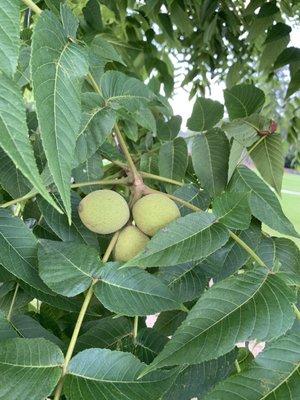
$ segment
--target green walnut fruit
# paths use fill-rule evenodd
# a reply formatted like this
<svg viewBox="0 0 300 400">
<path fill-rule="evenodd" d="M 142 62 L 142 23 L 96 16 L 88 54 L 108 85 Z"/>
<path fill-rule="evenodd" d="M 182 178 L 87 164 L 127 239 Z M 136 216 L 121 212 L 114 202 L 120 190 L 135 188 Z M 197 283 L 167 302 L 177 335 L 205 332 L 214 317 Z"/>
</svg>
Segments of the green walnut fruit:
<svg viewBox="0 0 300 400">
<path fill-rule="evenodd" d="M 157 231 L 164 227 L 171 222 L 176 219 L 180 217 L 180 213 L 178 208 L 175 202 L 163 194 L 151 194 L 141 198 L 134 204 L 132 212 L 133 214 L 133 218 L 138 228 L 143 232 L 149 236 L 155 235 Z"/>
<path fill-rule="evenodd" d="M 114 191 L 104 189 L 106 190 L 98 190 L 90 193 L 80 201 L 78 210 L 80 218 L 84 225 L 89 229 L 94 232 L 102 234 L 109 234 L 115 232 L 123 227 L 128 221 L 130 214 L 129 207 L 125 200 L 121 195 Z"/>
<path fill-rule="evenodd" d="M 115 246 L 114 251 L 114 257 L 116 261 L 125 262 L 130 260 L 136 256 L 139 252 L 143 250 L 150 239 L 142 232 L 138 228 L 134 226 L 127 226 L 121 231 Z"/>
</svg>

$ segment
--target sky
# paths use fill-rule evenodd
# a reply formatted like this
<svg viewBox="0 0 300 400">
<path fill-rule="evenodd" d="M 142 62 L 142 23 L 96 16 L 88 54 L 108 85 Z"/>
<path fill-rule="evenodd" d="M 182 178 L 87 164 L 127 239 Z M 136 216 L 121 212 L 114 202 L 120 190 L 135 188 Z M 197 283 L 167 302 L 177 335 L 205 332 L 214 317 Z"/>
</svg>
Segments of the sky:
<svg viewBox="0 0 300 400">
<path fill-rule="evenodd" d="M 189 97 L 189 93 L 185 90 L 179 86 L 175 91 L 173 98 L 170 102 L 173 109 L 174 115 L 180 115 L 182 118 L 182 130 L 186 132 L 186 121 L 190 116 L 192 112 L 193 105 L 195 101 L 195 96 L 190 102 Z M 206 97 L 224 103 L 223 93 L 223 89 L 225 89 L 225 83 L 223 82 L 219 83 L 215 80 L 211 82 L 210 93 L 206 93 Z M 291 39 L 289 45 L 290 46 L 300 47 L 300 26 L 298 27 L 294 27 L 290 35 Z"/>
</svg>

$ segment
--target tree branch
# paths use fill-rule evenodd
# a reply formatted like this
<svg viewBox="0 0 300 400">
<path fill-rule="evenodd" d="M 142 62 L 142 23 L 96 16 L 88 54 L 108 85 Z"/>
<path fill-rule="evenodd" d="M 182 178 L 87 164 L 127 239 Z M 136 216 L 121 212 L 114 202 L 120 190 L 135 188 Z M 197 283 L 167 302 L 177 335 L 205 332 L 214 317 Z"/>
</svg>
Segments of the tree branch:
<svg viewBox="0 0 300 400">
<path fill-rule="evenodd" d="M 34 12 L 39 15 L 42 13 L 42 9 L 35 4 L 32 0 L 22 0 L 25 5 Z"/>
</svg>

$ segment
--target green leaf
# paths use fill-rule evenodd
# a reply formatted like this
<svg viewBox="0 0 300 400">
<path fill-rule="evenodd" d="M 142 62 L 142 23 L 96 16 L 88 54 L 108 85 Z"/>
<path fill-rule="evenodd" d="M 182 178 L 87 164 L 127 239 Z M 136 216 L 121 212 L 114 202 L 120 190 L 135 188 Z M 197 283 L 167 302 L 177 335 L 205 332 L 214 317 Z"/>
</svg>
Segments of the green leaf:
<svg viewBox="0 0 300 400">
<path fill-rule="evenodd" d="M 1 284 L 0 285 L 0 310 L 4 312 L 7 315 L 10 309 L 14 296 L 17 282 L 13 281 L 7 281 Z M 28 304 L 33 300 L 33 297 L 26 293 L 24 291 L 20 286 L 18 289 L 16 298 L 14 300 L 13 310 L 13 314 L 16 315 L 20 313 L 26 312 L 28 308 Z M 0 280 L 3 280 L 1 275 Z M 12 276 L 13 280 L 15 278 Z"/>
<path fill-rule="evenodd" d="M 299 377 L 300 369 L 300 338 L 299 334 L 289 334 L 269 344 L 265 350 L 243 371 L 239 374 L 234 375 L 218 385 L 204 400 L 240 400 L 289 399 L 298 399 L 300 395 Z"/>
<path fill-rule="evenodd" d="M 0 145 L 5 152 L 11 159 L 17 168 L 21 170 L 22 173 L 41 194 L 41 195 L 55 207 L 57 207 L 44 186 L 40 177 L 34 156 L 33 150 L 30 143 L 27 130 L 25 109 L 22 97 L 18 85 L 4 75 L 0 73 L 0 127 L 1 131 L 0 140 Z"/>
<path fill-rule="evenodd" d="M 292 224 L 284 214 L 280 204 L 276 196 L 266 184 L 258 177 L 256 173 L 244 166 L 240 166 L 236 170 L 230 182 L 230 191 L 237 192 L 251 192 L 249 202 L 252 214 L 258 219 L 273 229 L 284 234 L 299 237 L 299 236 Z"/>
<path fill-rule="evenodd" d="M 16 332 L 6 318 L 3 312 L 1 310 L 0 313 L 0 342 L 2 342 L 4 340 L 10 339 L 18 337 L 17 333 Z M 1 345 L 3 344 L 0 344 L 0 352 L 1 350 Z M 1 392 L 0 390 L 0 394 L 1 396 Z M 0 378 L 1 380 L 1 376 Z"/>
<path fill-rule="evenodd" d="M 187 120 L 187 126 L 190 130 L 198 132 L 202 132 L 209 129 L 214 127 L 223 117 L 224 109 L 223 105 L 217 101 L 214 101 L 210 99 L 202 98 L 198 98 L 195 103 L 193 109 L 191 117 Z"/>
<path fill-rule="evenodd" d="M 64 390 L 68 399 L 73 400 L 91 400 L 97 398 L 106 398 L 110 400 L 158 400 L 162 395 L 170 386 L 174 378 L 174 372 L 161 371 L 150 375 L 142 379 L 137 379 L 145 365 L 131 354 L 118 351 L 111 351 L 107 349 L 90 349 L 82 352 L 75 356 L 70 362 Z"/>
<path fill-rule="evenodd" d="M 290 240 L 286 238 L 273 238 L 275 243 L 276 255 L 277 258 L 281 264 L 278 274 L 280 276 L 287 281 L 291 283 L 296 285 L 300 285 L 300 252 L 299 248 L 294 241 Z"/>
<path fill-rule="evenodd" d="M 83 14 L 86 21 L 89 26 L 96 31 L 100 31 L 100 33 L 103 29 L 103 25 L 101 13 L 101 5 L 98 0 L 89 0 L 83 10 Z"/>
<path fill-rule="evenodd" d="M 200 181 L 202 187 L 207 190 L 212 197 L 216 196 L 223 191 L 227 183 L 228 174 L 229 144 L 228 140 L 225 134 L 222 130 L 216 128 L 194 138 L 192 148 L 192 159 L 195 172 Z"/>
<path fill-rule="evenodd" d="M 20 49 L 18 63 L 16 72 L 14 76 L 14 80 L 21 88 L 25 86 L 30 83 L 30 58 L 31 50 L 30 46 L 26 45 L 22 45 Z"/>
<path fill-rule="evenodd" d="M 178 310 L 171 310 L 173 311 L 169 311 L 163 312 L 159 314 L 154 326 L 154 329 L 158 331 L 162 334 L 166 336 L 172 336 L 175 331 L 181 324 L 186 317 L 186 313 L 182 311 Z"/>
<path fill-rule="evenodd" d="M 27 284 L 46 293 L 51 293 L 51 292 L 39 277 L 36 265 L 37 241 L 31 230 L 27 227 L 21 219 L 13 216 L 6 210 L 0 208 L 0 245 L 1 249 L 0 256 L 0 264 L 8 271 L 16 277 L 27 283 Z"/>
<path fill-rule="evenodd" d="M 250 261 L 251 257 L 248 252 L 241 247 L 238 243 L 231 239 L 224 247 L 208 258 L 202 264 L 202 268 L 206 270 L 209 277 L 213 277 L 214 281 L 219 281 L 233 274 Z M 262 239 L 261 226 L 253 221 L 248 229 L 241 231 L 237 233 L 240 239 L 244 241 L 250 248 L 256 251 Z"/>
<path fill-rule="evenodd" d="M 41 301 L 41 302 L 49 305 L 61 310 L 66 310 L 64 311 L 79 313 L 83 302 L 79 299 L 70 299 L 59 295 L 51 291 L 50 293 L 46 293 L 40 290 L 35 289 L 31 286 L 28 285 L 20 281 L 20 285 L 24 290 L 25 292 L 34 298 Z"/>
<path fill-rule="evenodd" d="M 162 144 L 160 148 L 159 155 L 159 174 L 164 177 L 179 181 L 182 181 L 185 175 L 188 162 L 188 151 L 186 142 L 183 138 L 179 137 L 171 141 Z M 167 192 L 172 193 L 174 189 L 174 185 L 170 185 L 166 184 Z"/>
<path fill-rule="evenodd" d="M 292 47 L 288 47 L 279 55 L 274 65 L 275 68 L 277 69 L 282 67 L 286 65 L 287 64 L 291 64 L 298 63 L 300 60 L 300 48 Z"/>
<path fill-rule="evenodd" d="M 284 170 L 284 157 L 282 141 L 280 134 L 273 134 L 266 137 L 256 146 L 253 149 L 250 153 L 250 155 L 258 171 L 264 180 L 272 186 L 280 196 L 281 193 L 282 181 Z"/>
<path fill-rule="evenodd" d="M 253 339 L 264 341 L 275 339 L 285 333 L 293 324 L 295 317 L 290 302 L 295 301 L 294 294 L 279 277 L 269 273 L 267 269 L 257 268 L 246 273 L 228 278 L 214 285 L 202 295 L 185 320 L 174 334 L 164 349 L 146 370 L 147 372 L 165 366 L 188 364 L 196 364 L 216 358 L 232 350 L 237 342 Z"/>
<path fill-rule="evenodd" d="M 7 400 L 13 400 L 20 398 L 35 400 L 40 400 L 45 398 L 51 394 L 57 383 L 61 375 L 61 366 L 64 360 L 61 350 L 54 344 L 44 339 L 20 339 L 11 339 L 1 343 L 0 350 L 0 399 Z"/>
<path fill-rule="evenodd" d="M 13 162 L 0 147 L 0 168 L 1 172 L 0 177 L 0 183 L 3 189 L 9 193 L 12 198 L 17 198 L 23 196 L 31 190 L 32 186 L 29 182 L 24 176 L 19 169 L 17 169 Z"/>
<path fill-rule="evenodd" d="M 198 212 L 182 217 L 171 223 L 165 228 L 159 231 L 150 241 L 143 252 L 125 265 L 132 266 L 154 267 L 163 266 L 170 266 L 192 261 L 196 261 L 209 255 L 225 244 L 229 237 L 228 231 L 223 225 L 216 222 L 216 218 L 212 213 Z"/>
<path fill-rule="evenodd" d="M 179 133 L 182 121 L 182 117 L 178 115 L 174 115 L 176 116 L 172 116 L 168 121 L 161 120 L 163 119 L 158 119 L 157 124 L 157 135 L 160 140 L 171 140 L 175 139 L 178 134 Z"/>
<path fill-rule="evenodd" d="M 81 117 L 80 96 L 80 91 L 83 78 L 88 72 L 88 66 L 84 50 L 76 44 L 69 41 L 61 23 L 54 14 L 48 11 L 44 11 L 36 23 L 32 39 L 31 69 L 33 84 L 33 89 L 42 141 L 51 174 L 59 192 L 69 220 L 71 220 L 70 185 L 70 180 L 77 134 L 79 130 Z"/>
<path fill-rule="evenodd" d="M 76 347 L 77 350 L 83 350 L 89 348 L 104 348 L 117 349 L 118 346 L 121 340 L 128 336 L 132 336 L 133 325 L 131 321 L 127 318 L 123 317 L 116 318 L 110 317 L 105 317 L 107 318 L 102 318 L 96 321 L 93 321 L 88 324 L 88 328 L 83 334 L 79 336 Z"/>
<path fill-rule="evenodd" d="M 126 75 L 118 71 L 106 71 L 101 78 L 101 86 L 103 98 L 107 101 L 105 102 L 114 109 L 124 108 L 130 112 L 134 112 L 141 108 L 145 108 L 150 101 L 154 98 L 154 94 L 150 91 L 144 83 L 137 79 Z"/>
<path fill-rule="evenodd" d="M 16 71 L 20 41 L 20 6 L 19 1 L 3 0 L 0 5 L 0 71 L 2 71 L 9 76 L 12 77 Z"/>
<path fill-rule="evenodd" d="M 114 111 L 104 105 L 102 97 L 98 93 L 87 92 L 82 95 L 82 106 L 83 110 L 80 129 L 77 138 L 75 153 L 75 164 L 81 164 L 91 157 L 100 147 L 105 141 L 111 132 L 116 120 L 116 116 Z"/>
<path fill-rule="evenodd" d="M 95 55 L 105 60 L 105 62 L 110 62 L 115 61 L 126 66 L 126 65 L 123 60 L 119 53 L 118 53 L 112 44 L 99 35 L 97 35 L 93 40 L 91 44 L 91 49 Z"/>
<path fill-rule="evenodd" d="M 277 58 L 280 54 L 286 47 L 290 41 L 290 37 L 291 27 L 279 21 L 276 25 L 271 26 L 268 32 L 264 45 L 262 54 L 260 58 L 260 64 L 259 66 L 260 70 L 269 70 L 272 65 L 273 65 Z"/>
<path fill-rule="evenodd" d="M 100 272 L 100 280 L 95 286 L 94 292 L 99 301 L 108 309 L 118 314 L 130 316 L 154 314 L 161 311 L 175 309 L 179 309 L 181 306 L 176 297 L 158 278 L 139 268 L 133 268 L 119 269 L 119 263 L 108 263 Z"/>
<path fill-rule="evenodd" d="M 81 244 L 70 242 L 65 243 L 46 240 L 41 240 L 39 246 L 38 251 L 39 273 L 44 282 L 55 292 L 68 297 L 73 297 L 85 291 L 92 284 L 93 280 L 99 273 L 101 264 L 98 252 L 95 248 Z"/>
<path fill-rule="evenodd" d="M 196 262 L 191 263 L 183 264 L 171 267 L 166 267 L 159 270 L 158 276 L 171 290 L 172 292 L 176 294 L 178 300 L 184 303 L 185 302 L 193 300 L 200 297 L 203 292 L 208 284 L 208 280 L 202 269 L 202 265 Z"/>
<path fill-rule="evenodd" d="M 160 352 L 168 341 L 168 338 L 151 328 L 142 328 L 138 333 L 134 346 L 133 351 L 136 357 L 138 357 L 141 361 L 147 363 L 145 364 L 150 364 L 153 360 Z M 127 339 L 133 343 L 132 338 Z"/>
<path fill-rule="evenodd" d="M 178 197 L 196 206 L 204 211 L 209 207 L 210 203 L 210 197 L 207 192 L 202 189 L 191 184 L 187 184 L 179 188 L 174 192 L 174 196 Z M 184 216 L 194 211 L 179 203 L 176 204 L 179 208 L 181 215 Z"/>
<path fill-rule="evenodd" d="M 300 285 L 300 251 L 297 245 L 293 241 L 286 238 L 282 238 L 272 237 L 270 238 L 264 237 L 257 251 L 259 255 L 264 261 L 268 267 L 274 269 L 281 278 L 286 281 L 287 285 Z"/>
<path fill-rule="evenodd" d="M 70 241 L 74 242 L 87 244 L 99 249 L 98 239 L 96 234 L 86 228 L 81 221 L 78 214 L 78 206 L 81 199 L 77 193 L 72 191 L 71 194 L 72 220 L 72 224 L 69 225 L 66 215 L 62 215 L 57 212 L 48 204 L 41 198 L 39 196 L 37 199 L 38 206 L 41 212 L 46 223 L 57 236 L 63 241 Z"/>
<path fill-rule="evenodd" d="M 229 160 L 228 171 L 228 182 L 229 182 L 237 166 L 241 161 L 245 155 L 246 151 L 245 146 L 237 141 L 236 139 L 233 139 L 230 150 Z"/>
<path fill-rule="evenodd" d="M 76 35 L 79 23 L 78 19 L 76 18 L 70 9 L 66 4 L 60 4 L 60 14 L 64 31 L 65 35 L 69 38 L 69 37 L 75 39 L 76 39 Z"/>
<path fill-rule="evenodd" d="M 249 116 L 254 113 L 260 111 L 265 101 L 265 97 L 264 92 L 253 85 L 249 84 L 242 84 L 234 86 L 230 89 L 224 89 L 224 95 L 225 103 L 229 116 L 230 120 Z"/>
<path fill-rule="evenodd" d="M 234 362 L 236 355 L 236 351 L 233 351 L 215 360 L 213 360 L 200 364 L 188 366 L 179 374 L 171 388 L 163 398 L 163 400 L 189 400 L 193 398 L 202 399 L 204 395 L 208 392 L 218 383 L 228 377 L 230 373 L 234 370 Z"/>
<path fill-rule="evenodd" d="M 222 128 L 226 133 L 229 139 L 233 138 L 234 139 L 244 146 L 248 147 L 253 145 L 259 138 L 258 131 L 263 130 L 269 127 L 270 120 L 258 114 L 254 114 L 248 117 L 236 119 L 230 122 L 227 122 L 222 125 Z"/>
<path fill-rule="evenodd" d="M 26 338 L 30 339 L 37 338 L 43 338 L 52 342 L 60 347 L 64 347 L 64 343 L 52 333 L 46 329 L 36 320 L 27 315 L 19 315 L 11 317 L 11 324 L 12 326 L 21 338 Z"/>
<path fill-rule="evenodd" d="M 218 218 L 219 221 L 229 228 L 241 230 L 248 229 L 251 221 L 251 213 L 250 208 L 248 202 L 249 193 L 243 193 L 225 192 L 213 200 L 215 201 L 213 203 L 212 211 Z"/>
<path fill-rule="evenodd" d="M 99 150 L 84 162 L 78 166 L 72 171 L 72 175 L 76 183 L 85 182 L 92 182 L 101 179 L 104 173 L 103 168 L 102 162 L 102 158 Z M 85 194 L 89 193 L 96 190 L 101 189 L 101 185 L 95 185 L 91 184 L 91 185 L 82 186 L 81 191 Z"/>
</svg>

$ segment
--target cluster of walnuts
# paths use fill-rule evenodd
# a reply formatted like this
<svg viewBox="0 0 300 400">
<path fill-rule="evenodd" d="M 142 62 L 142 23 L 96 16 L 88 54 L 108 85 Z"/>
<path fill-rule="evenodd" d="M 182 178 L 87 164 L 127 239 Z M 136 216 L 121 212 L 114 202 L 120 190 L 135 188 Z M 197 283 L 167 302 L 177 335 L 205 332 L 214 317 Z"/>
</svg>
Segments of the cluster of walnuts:
<svg viewBox="0 0 300 400">
<path fill-rule="evenodd" d="M 129 207 L 125 199 L 119 193 L 107 189 L 94 191 L 81 200 L 78 210 L 80 218 L 85 226 L 92 231 L 101 234 L 111 234 L 121 229 L 114 250 L 114 258 L 116 261 L 125 262 L 130 260 L 143 250 L 149 240 L 149 236 L 155 235 L 157 231 L 164 227 L 172 221 L 180 217 L 180 212 L 175 202 L 163 194 L 156 193 L 147 195 L 141 198 L 133 205 L 132 212 L 132 219 Z"/>
</svg>

